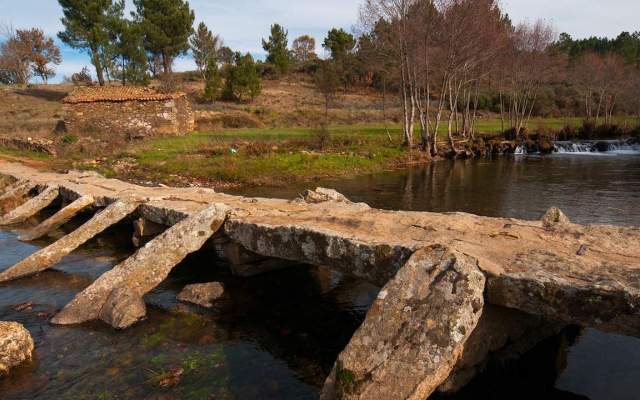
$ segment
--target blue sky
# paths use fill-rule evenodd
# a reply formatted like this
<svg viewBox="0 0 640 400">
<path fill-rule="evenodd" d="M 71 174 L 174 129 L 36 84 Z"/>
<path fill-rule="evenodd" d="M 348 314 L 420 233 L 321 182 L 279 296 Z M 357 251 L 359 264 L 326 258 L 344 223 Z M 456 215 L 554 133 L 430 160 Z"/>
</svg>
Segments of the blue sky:
<svg viewBox="0 0 640 400">
<path fill-rule="evenodd" d="M 301 34 L 311 34 L 320 43 L 328 30 L 335 26 L 350 30 L 357 20 L 360 0 L 191 0 L 190 4 L 196 14 L 196 22 L 203 21 L 212 29 L 223 37 L 227 45 L 237 50 L 248 51 L 258 56 L 262 54 L 260 39 L 267 36 L 271 22 L 277 22 L 288 28 L 290 40 Z M 553 22 L 560 32 L 569 32 L 573 37 L 602 36 L 615 36 L 623 30 L 632 31 L 640 30 L 640 0 L 502 0 L 503 6 L 515 22 L 526 21 L 532 22 L 540 18 Z M 16 28 L 39 27 L 53 37 L 61 28 L 60 20 L 61 10 L 56 0 L 0 0 L 0 24 L 9 24 Z M 57 79 L 78 71 L 84 66 L 90 64 L 87 55 L 63 47 L 63 64 L 59 66 Z M 193 69 L 193 62 L 187 58 L 176 61 L 176 70 Z"/>
</svg>

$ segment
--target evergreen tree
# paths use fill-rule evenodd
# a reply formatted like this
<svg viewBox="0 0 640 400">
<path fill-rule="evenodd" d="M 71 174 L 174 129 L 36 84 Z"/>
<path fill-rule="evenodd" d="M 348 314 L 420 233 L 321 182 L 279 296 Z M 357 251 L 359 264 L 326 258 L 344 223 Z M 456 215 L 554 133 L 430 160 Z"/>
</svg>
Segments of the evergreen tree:
<svg viewBox="0 0 640 400">
<path fill-rule="evenodd" d="M 212 59 L 217 63 L 218 61 L 218 55 L 223 43 L 219 35 L 214 35 L 207 27 L 204 22 L 201 22 L 193 36 L 189 40 L 190 45 L 193 55 L 194 60 L 198 69 L 206 80 L 205 71 L 208 67 L 209 63 Z"/>
<path fill-rule="evenodd" d="M 341 29 L 332 28 L 328 33 L 328 37 L 324 39 L 323 47 L 330 51 L 332 58 L 337 61 L 343 59 L 352 52 L 356 44 L 354 36 Z"/>
<path fill-rule="evenodd" d="M 331 60 L 333 60 L 345 90 L 356 81 L 358 73 L 358 61 L 353 52 L 356 42 L 354 36 L 341 29 L 332 28 L 329 32 L 323 43 L 323 47 L 331 52 Z"/>
<path fill-rule="evenodd" d="M 209 101 L 213 102 L 220 97 L 223 83 L 222 77 L 216 59 L 210 58 L 207 64 L 207 66 L 204 72 L 206 81 L 205 85 L 204 98 Z"/>
<path fill-rule="evenodd" d="M 253 57 L 248 52 L 245 56 L 238 52 L 234 56 L 234 63 L 228 66 L 225 87 L 223 97 L 230 100 L 236 100 L 241 102 L 247 99 L 254 99 L 261 93 L 261 83 Z"/>
<path fill-rule="evenodd" d="M 114 19 L 122 18 L 125 5 L 124 0 L 112 1 L 114 0 L 58 0 L 63 10 L 63 17 L 61 21 L 66 30 L 58 33 L 59 40 L 75 49 L 80 49 L 87 51 L 95 68 L 99 84 L 104 85 L 105 81 L 104 77 L 105 67 L 104 62 L 107 49 L 109 45 L 109 28 L 113 23 Z"/>
<path fill-rule="evenodd" d="M 268 41 L 262 40 L 263 49 L 268 53 L 266 61 L 276 66 L 279 72 L 284 73 L 288 71 L 290 63 L 290 54 L 288 48 L 288 31 L 278 24 L 273 24 L 271 27 L 271 33 Z"/>
<path fill-rule="evenodd" d="M 145 46 L 148 52 L 161 58 L 164 74 L 171 74 L 173 60 L 178 56 L 186 54 L 189 49 L 189 38 L 193 32 L 194 13 L 190 8 L 188 2 L 183 0 L 134 0 L 136 11 L 135 16 L 142 27 L 145 35 Z"/>
<path fill-rule="evenodd" d="M 111 41 L 111 46 L 109 52 L 114 54 L 112 65 L 112 76 L 121 81 L 124 86 L 128 82 L 142 84 L 147 83 L 149 79 L 148 68 L 148 60 L 144 48 L 144 39 L 142 28 L 138 22 L 121 19 L 112 24 L 110 35 Z"/>
</svg>

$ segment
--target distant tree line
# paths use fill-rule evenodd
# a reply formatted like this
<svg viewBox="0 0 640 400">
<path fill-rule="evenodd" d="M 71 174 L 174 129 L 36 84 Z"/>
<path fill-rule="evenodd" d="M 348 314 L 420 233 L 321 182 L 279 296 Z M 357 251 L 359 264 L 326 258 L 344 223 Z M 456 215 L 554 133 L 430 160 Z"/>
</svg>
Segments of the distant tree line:
<svg viewBox="0 0 640 400">
<path fill-rule="evenodd" d="M 250 101 L 260 94 L 263 80 L 294 73 L 310 74 L 324 100 L 326 114 L 339 94 L 357 86 L 373 87 L 381 94 L 384 114 L 388 95 L 398 98 L 401 105 L 404 142 L 408 147 L 415 144 L 434 154 L 438 151 L 437 132 L 444 124 L 452 148 L 455 136 L 474 139 L 482 110 L 500 114 L 503 129 L 521 137 L 528 122 L 535 115 L 580 116 L 595 124 L 612 123 L 614 114 L 640 114 L 640 32 L 622 33 L 616 38 L 573 39 L 569 34 L 556 34 L 554 27 L 543 21 L 514 25 L 497 0 L 363 0 L 360 22 L 354 32 L 332 27 L 320 43 L 327 57 L 318 57 L 316 39 L 304 34 L 289 42 L 289 31 L 275 22 L 261 44 L 266 54 L 265 61 L 256 61 L 251 54 L 234 51 L 202 21 L 194 28 L 195 14 L 186 0 L 133 0 L 134 10 L 125 16 L 125 0 L 58 0 L 63 12 L 63 30 L 57 36 L 65 45 L 88 53 L 98 83 L 145 84 L 157 78 L 169 89 L 173 86 L 173 65 L 176 58 L 191 54 L 196 64 L 198 76 L 204 81 L 203 100 L 212 102 L 217 100 Z M 20 30 L 6 29 L 5 37 L 0 43 L 0 83 L 26 83 L 35 76 L 46 82 L 55 74 L 54 66 L 61 62 L 60 51 L 52 39 L 38 29 Z M 92 78 L 86 69 L 71 76 L 73 82 L 86 82 Z M 420 132 L 418 141 L 414 137 L 414 131 Z"/>
<path fill-rule="evenodd" d="M 181 0 L 134 0 L 135 11 L 131 13 L 130 19 L 125 17 L 125 0 L 59 0 L 63 13 L 62 23 L 65 29 L 58 34 L 59 39 L 70 47 L 87 52 L 94 67 L 96 76 L 100 85 L 104 85 L 106 81 L 119 80 L 124 84 L 130 83 L 145 83 L 150 77 L 171 76 L 174 59 L 187 53 L 189 49 L 188 39 L 193 33 L 194 12 L 190 8 L 188 2 Z"/>
<path fill-rule="evenodd" d="M 542 21 L 514 25 L 497 0 L 366 0 L 362 8 L 356 54 L 360 62 L 356 63 L 360 79 L 371 80 L 375 86 L 389 86 L 401 98 L 404 141 L 407 146 L 415 145 L 414 133 L 416 125 L 421 136 L 417 142 L 421 148 L 434 154 L 438 152 L 438 129 L 445 124 L 450 147 L 455 149 L 454 135 L 473 140 L 477 132 L 476 126 L 480 110 L 490 110 L 500 114 L 504 130 L 511 130 L 515 136 L 522 137 L 531 116 L 544 114 L 546 110 L 562 110 L 563 114 L 582 115 L 596 123 L 612 123 L 615 111 L 640 114 L 640 71 L 638 63 L 638 34 L 623 33 L 616 39 L 598 39 L 572 40 L 568 34 L 557 35 L 553 26 Z"/>
</svg>

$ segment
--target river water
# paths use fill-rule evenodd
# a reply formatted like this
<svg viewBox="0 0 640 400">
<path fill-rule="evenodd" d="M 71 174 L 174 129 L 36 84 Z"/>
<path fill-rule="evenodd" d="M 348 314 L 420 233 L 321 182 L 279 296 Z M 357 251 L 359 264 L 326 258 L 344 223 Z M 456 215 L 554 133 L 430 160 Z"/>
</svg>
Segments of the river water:
<svg viewBox="0 0 640 400">
<path fill-rule="evenodd" d="M 93 280 L 135 251 L 128 246 L 130 227 L 122 225 L 105 232 L 58 265 L 54 271 L 0 286 L 0 320 L 21 321 L 31 332 L 37 345 L 33 363 L 15 369 L 10 377 L 0 380 L 0 399 L 314 399 L 340 350 L 345 346 L 378 291 L 376 287 L 323 268 L 304 266 L 248 279 L 232 278 L 224 265 L 212 263 L 205 253 L 189 257 L 163 285 L 147 296 L 149 318 L 126 332 L 116 332 L 97 322 L 75 327 L 57 327 L 47 324 L 48 318 Z M 279 188 L 253 188 L 240 191 L 247 195 L 293 198 L 310 186 L 334 187 L 352 199 L 380 208 L 439 211 L 461 211 L 484 215 L 538 219 L 549 206 L 560 206 L 575 222 L 640 225 L 640 155 L 609 154 L 605 155 L 564 155 L 434 163 L 426 167 L 355 178 Z M 454 399 L 501 399 L 526 398 L 579 399 L 637 399 L 640 392 L 640 340 L 589 330 L 570 329 L 545 341 L 518 360 L 493 364 Z M 174 298 L 184 284 L 219 280 L 226 285 L 226 297 L 210 311 L 179 304 Z M 0 270 L 5 269 L 55 238 L 29 244 L 18 242 L 17 235 L 29 225 L 0 233 Z M 63 230 L 68 230 L 81 222 L 75 221 Z"/>
</svg>

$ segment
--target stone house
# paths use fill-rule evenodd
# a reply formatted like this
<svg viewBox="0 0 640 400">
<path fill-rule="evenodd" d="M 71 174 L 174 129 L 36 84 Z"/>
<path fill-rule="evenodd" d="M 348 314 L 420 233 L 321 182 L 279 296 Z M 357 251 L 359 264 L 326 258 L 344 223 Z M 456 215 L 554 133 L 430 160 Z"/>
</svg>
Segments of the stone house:
<svg viewBox="0 0 640 400">
<path fill-rule="evenodd" d="M 195 126 L 194 114 L 190 102 L 185 93 L 160 93 L 148 88 L 140 87 L 104 86 L 106 87 L 83 87 L 75 89 L 69 96 L 63 99 L 64 109 L 64 123 L 66 131 L 79 137 L 97 135 L 122 135 L 128 139 L 137 139 L 156 136 L 183 135 L 194 130 Z"/>
</svg>

